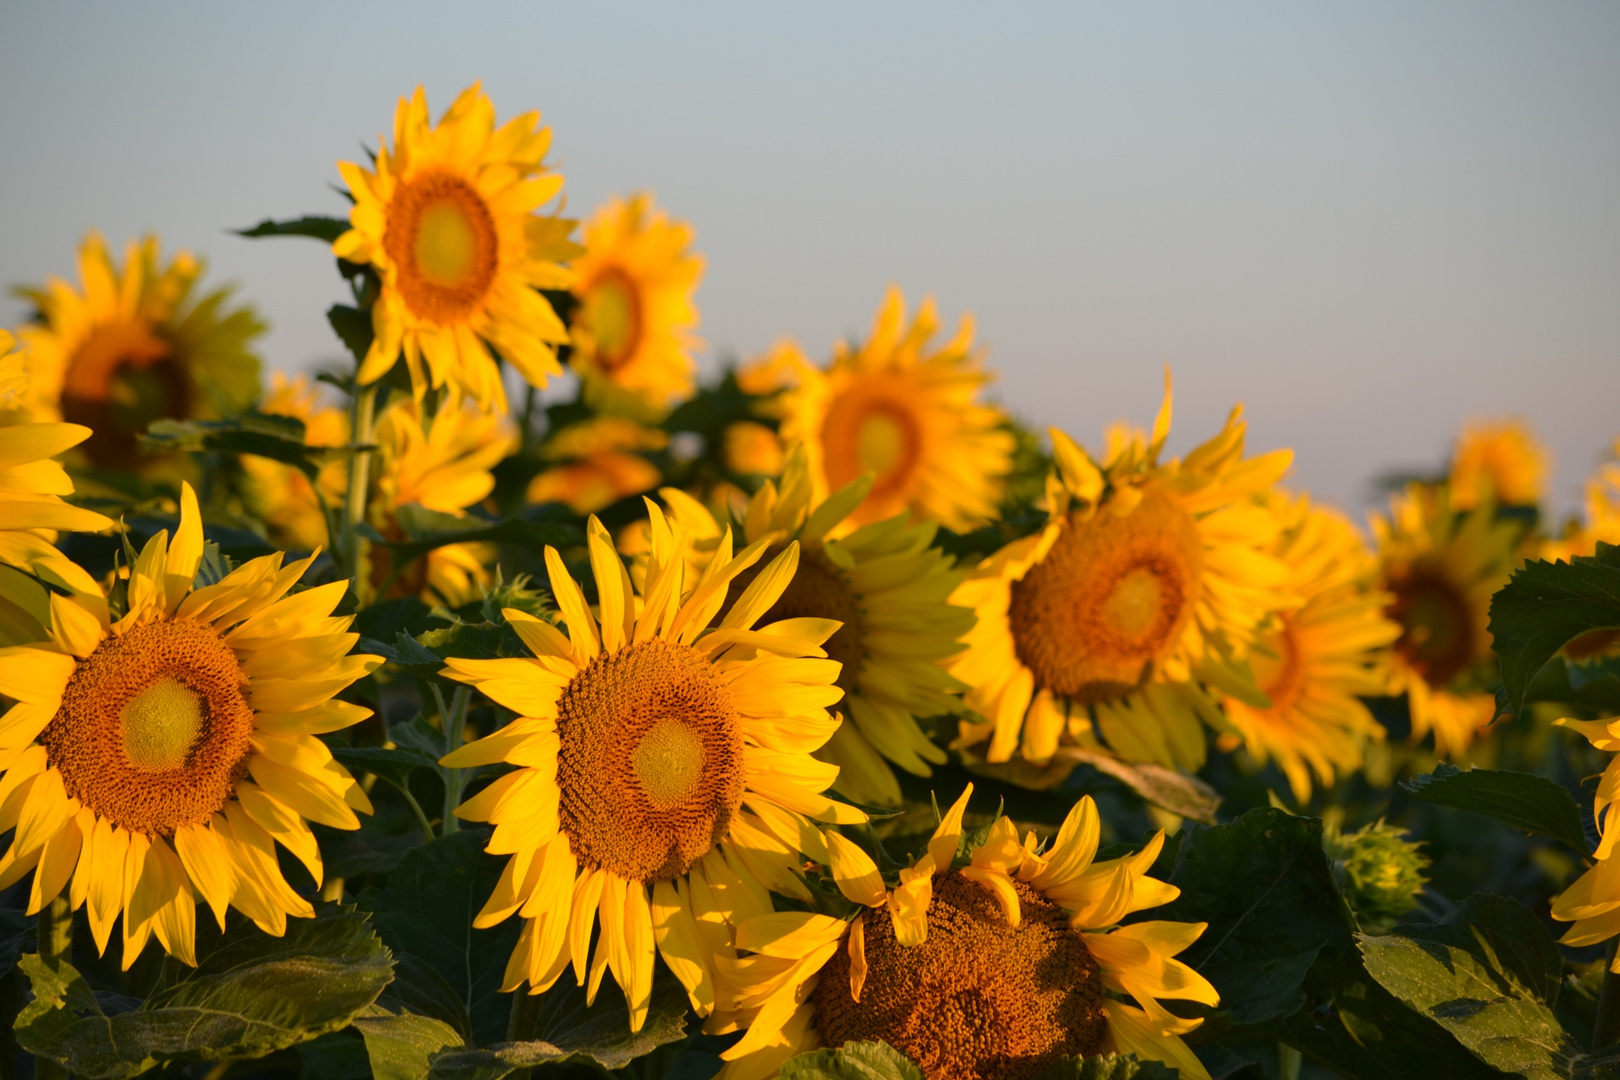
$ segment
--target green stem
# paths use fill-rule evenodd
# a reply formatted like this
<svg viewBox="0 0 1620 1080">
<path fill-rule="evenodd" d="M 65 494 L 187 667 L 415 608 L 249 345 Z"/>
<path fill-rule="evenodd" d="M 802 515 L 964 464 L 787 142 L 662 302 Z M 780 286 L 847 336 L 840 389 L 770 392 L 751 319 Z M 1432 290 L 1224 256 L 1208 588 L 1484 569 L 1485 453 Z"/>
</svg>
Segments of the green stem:
<svg viewBox="0 0 1620 1080">
<path fill-rule="evenodd" d="M 37 945 L 40 958 L 46 965 L 54 968 L 57 964 L 71 962 L 73 928 L 71 912 L 67 898 L 59 896 L 43 909 L 38 917 L 37 932 Z M 68 1072 L 61 1063 L 42 1057 L 35 1057 L 35 1080 L 67 1080 Z"/>
<path fill-rule="evenodd" d="M 371 451 L 367 449 L 355 449 L 351 457 L 340 553 L 346 573 L 357 578 L 360 571 L 360 540 L 357 527 L 365 521 L 368 495 Z M 369 447 L 373 441 L 377 387 L 373 385 L 361 389 L 354 400 L 351 411 L 351 445 L 355 447 Z"/>
<path fill-rule="evenodd" d="M 1303 1062 L 1303 1056 L 1300 1050 L 1284 1044 L 1278 1043 L 1279 1065 L 1282 1080 L 1299 1080 Z"/>
<path fill-rule="evenodd" d="M 1620 975 L 1613 970 L 1616 957 L 1616 948 L 1620 946 L 1620 940 L 1615 947 L 1611 947 L 1598 1001 L 1593 1033 L 1593 1051 L 1597 1052 L 1620 1042 Z"/>
<path fill-rule="evenodd" d="M 463 685 L 457 687 L 447 708 L 440 687 L 436 683 L 431 686 L 439 709 L 447 747 L 446 753 L 452 753 L 461 746 L 471 691 L 470 687 Z M 459 831 L 459 821 L 454 814 L 455 807 L 459 806 L 464 785 L 465 773 L 460 769 L 448 769 L 445 778 L 445 800 L 441 831 L 444 836 Z"/>
</svg>

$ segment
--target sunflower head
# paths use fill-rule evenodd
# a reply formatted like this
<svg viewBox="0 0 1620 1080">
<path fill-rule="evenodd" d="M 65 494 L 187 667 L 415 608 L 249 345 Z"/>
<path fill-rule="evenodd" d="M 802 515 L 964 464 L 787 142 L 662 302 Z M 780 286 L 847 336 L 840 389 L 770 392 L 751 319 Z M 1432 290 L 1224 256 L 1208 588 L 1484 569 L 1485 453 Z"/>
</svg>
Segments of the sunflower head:
<svg viewBox="0 0 1620 1080">
<path fill-rule="evenodd" d="M 137 438 L 152 421 L 165 418 L 214 418 L 247 409 L 258 393 L 259 362 L 249 345 L 265 328 L 249 307 L 227 308 L 228 290 L 217 290 L 194 301 L 192 293 L 204 267 L 184 250 L 165 263 L 155 235 L 127 246 L 120 266 L 99 234 L 89 233 L 78 252 L 79 288 L 54 277 L 41 288 L 19 290 L 37 309 L 38 321 L 22 327 L 30 384 L 27 400 L 35 418 L 81 424 L 93 430 L 81 451 L 95 466 L 126 468 L 139 457 Z"/>
<path fill-rule="evenodd" d="M 1491 421 L 1473 421 L 1466 425 L 1454 447 L 1449 475 L 1452 503 L 1458 510 L 1468 510 L 1484 500 L 1512 506 L 1535 506 L 1543 494 L 1551 462 L 1550 452 L 1536 437 L 1526 421 L 1511 418 Z"/>
<path fill-rule="evenodd" d="M 539 289 L 567 288 L 571 276 L 561 264 L 579 251 L 568 239 L 574 222 L 537 213 L 561 191 L 563 179 L 543 164 L 552 136 L 532 111 L 496 128 L 494 105 L 476 84 L 464 91 L 434 125 L 421 88 L 397 106 L 392 146 L 380 146 L 373 170 L 348 161 L 338 164 L 353 201 L 351 228 L 333 243 L 338 258 L 376 267 L 383 286 L 372 312 L 374 339 L 358 373 L 361 384 L 376 382 L 404 355 L 419 394 L 429 386 L 471 396 L 483 406 L 505 409 L 505 394 L 490 347 L 538 387 L 559 370 L 553 347 L 568 340 L 566 330 Z"/>
<path fill-rule="evenodd" d="M 933 300 L 926 300 L 909 326 L 899 290 L 889 290 L 870 337 L 860 348 L 840 344 L 825 372 L 798 357 L 797 383 L 781 400 L 783 440 L 806 445 L 818 496 L 840 488 L 868 472 L 875 476 L 868 498 L 849 517 L 853 526 L 904 514 L 963 532 L 997 515 L 1003 477 L 1010 471 L 1015 442 L 1000 409 L 979 402 L 980 392 L 989 380 L 972 348 L 973 321 L 965 316 L 956 336 L 942 346 L 930 345 L 939 323 Z"/>
<path fill-rule="evenodd" d="M 310 550 L 328 543 L 326 509 L 339 505 L 347 488 L 347 460 L 335 455 L 324 463 L 313 482 L 296 466 L 253 455 L 243 455 L 244 499 L 250 509 L 264 521 L 273 540 L 296 550 Z M 278 371 L 272 375 L 272 388 L 257 406 L 261 413 L 298 419 L 305 425 L 305 444 L 312 447 L 339 448 L 349 441 L 349 418 L 341 408 L 321 405 L 318 390 L 305 375 L 290 379 Z"/>
<path fill-rule="evenodd" d="M 1434 732 L 1437 750 L 1444 756 L 1464 750 L 1494 713 L 1494 698 L 1479 689 L 1488 678 L 1492 654 L 1489 629 L 1490 597 L 1506 582 L 1517 560 L 1523 525 L 1498 518 L 1490 499 L 1459 513 L 1444 490 L 1413 485 L 1393 498 L 1387 515 L 1374 515 L 1371 525 L 1379 546 L 1379 588 L 1390 596 L 1385 615 L 1401 628 L 1391 656 L 1395 679 L 1408 694 L 1415 738 Z"/>
<path fill-rule="evenodd" d="M 496 483 L 491 470 L 517 448 L 518 437 L 508 416 L 480 411 L 471 402 L 448 399 L 430 417 L 420 401 L 404 398 L 389 405 L 377 422 L 376 439 L 379 449 L 374 470 L 375 488 L 369 507 L 373 525 L 388 540 L 403 540 L 408 536 L 400 523 L 400 508 L 413 505 L 440 514 L 459 517 L 488 497 Z M 490 580 L 488 565 L 496 554 L 489 544 L 459 544 L 437 547 L 408 568 L 396 567 L 386 549 L 373 545 L 370 554 L 369 588 L 393 596 L 420 594 L 425 602 L 456 607 L 471 601 Z"/>
<path fill-rule="evenodd" d="M 8 331 L 0 330 L 0 410 L 8 409 L 21 399 L 28 386 L 28 375 L 24 356 L 16 348 L 16 338 Z"/>
<path fill-rule="evenodd" d="M 320 852 L 305 819 L 338 828 L 357 828 L 356 810 L 370 812 L 365 794 L 315 735 L 353 725 L 370 711 L 333 699 L 337 693 L 381 664 L 381 657 L 348 654 L 359 636 L 347 630 L 352 618 L 330 616 L 348 586 L 342 581 L 288 596 L 315 556 L 284 568 L 280 553 L 248 562 L 211 586 L 192 587 L 205 550 L 195 496 L 188 484 L 182 490 L 180 526 L 171 544 L 166 530 L 148 541 L 126 579 L 126 613 L 113 621 L 107 597 L 98 592 L 50 598 L 49 638 L 0 650 L 0 693 L 18 701 L 0 722 L 0 791 L 18 829 L 0 863 L 0 889 L 35 870 L 29 909 L 35 912 L 68 888 L 72 907 L 87 906 L 92 934 L 103 952 L 121 914 L 126 969 L 154 934 L 169 953 L 193 965 L 195 905 L 201 895 L 223 927 L 226 907 L 236 907 L 269 933 L 282 934 L 287 915 L 313 915 L 310 903 L 289 887 L 276 864 L 277 841 L 302 862 L 318 884 L 322 876 Z"/>
<path fill-rule="evenodd" d="M 1245 659 L 1265 622 L 1280 608 L 1298 604 L 1285 588 L 1288 573 L 1273 551 L 1278 524 L 1255 500 L 1277 482 L 1292 460 L 1287 450 L 1245 459 L 1242 413 L 1235 409 L 1222 432 L 1182 459 L 1159 460 L 1171 423 L 1169 386 L 1151 437 L 1134 434 L 1114 439 L 1101 464 L 1061 431 L 1051 432 L 1056 467 L 1047 484 L 1048 525 L 1034 535 L 1010 543 L 968 573 L 954 600 L 979 612 L 967 651 L 951 664 L 951 672 L 970 687 L 965 699 L 984 720 L 964 723 L 961 746 L 989 737 L 988 761 L 1005 763 L 1021 745 L 1024 758 L 1040 764 L 1054 758 L 1061 737 L 1104 742 L 1123 757 L 1194 769 L 1204 760 L 1202 724 L 1216 713 L 1207 685 L 1264 705 Z"/>
<path fill-rule="evenodd" d="M 826 834 L 831 871 L 839 889 L 857 909 L 851 921 L 817 915 L 779 913 L 738 925 L 734 948 L 757 955 L 720 964 L 721 1002 L 707 1028 L 717 1033 L 745 1028 L 742 1038 L 724 1053 L 727 1079 L 770 1076 L 784 1059 L 803 1049 L 879 1038 L 912 1057 L 929 1079 L 1035 1077 L 1064 1060 L 1116 1051 L 1171 1064 L 1188 1077 L 1208 1077 L 1180 1037 L 1200 1024 L 1168 1013 L 1160 999 L 1180 998 L 1214 1006 L 1219 998 L 1208 982 L 1173 957 L 1199 937 L 1204 924 L 1141 921 L 1119 928 L 1123 917 L 1174 900 L 1179 891 L 1146 873 L 1162 847 L 1162 834 L 1133 856 L 1097 862 L 1100 822 L 1089 796 L 1075 806 L 1050 848 L 999 817 L 970 844 L 962 823 L 971 786 L 944 816 L 921 856 L 890 885 L 864 850 L 836 833 Z"/>
<path fill-rule="evenodd" d="M 642 456 L 642 452 L 662 450 L 669 442 L 666 433 L 625 416 L 599 416 L 560 431 L 547 441 L 541 455 L 553 464 L 533 477 L 526 492 L 529 503 L 560 502 L 579 514 L 595 513 L 626 497 L 653 490 L 661 476 L 658 468 Z"/>
<path fill-rule="evenodd" d="M 715 1007 L 711 941 L 743 917 L 769 909 L 770 889 L 808 902 L 810 895 L 799 875 L 805 855 L 826 855 L 815 823 L 862 822 L 866 815 L 823 794 L 838 772 L 811 757 L 838 725 L 826 708 L 839 700 L 838 667 L 821 647 L 838 624 L 812 617 L 763 621 L 796 574 L 799 547 L 786 547 L 727 605 L 732 590 L 766 552 L 761 542 L 733 557 L 730 532 L 723 534 L 704 570 L 694 574 L 679 528 L 650 503 L 651 527 L 644 588 L 638 595 L 601 522 L 590 518 L 587 547 L 600 601 L 594 613 L 554 548 L 545 554 L 564 628 L 509 608 L 504 615 L 534 655 L 511 660 L 448 660 L 447 676 L 475 686 L 519 717 L 504 728 L 449 755 L 442 763 L 457 767 L 508 762 L 518 767 L 465 802 L 456 814 L 495 825 L 488 851 L 513 857 L 475 925 L 491 925 L 520 912 L 526 927 L 507 969 L 505 989 L 546 990 L 571 963 L 591 1001 L 607 969 L 625 989 L 636 1028 L 646 1019 L 655 951 L 681 980 L 701 1016 Z M 591 960 L 591 930 L 599 914 L 603 931 Z"/>
<path fill-rule="evenodd" d="M 584 252 L 574 264 L 576 305 L 571 326 L 572 362 L 587 378 L 602 378 L 637 393 L 661 409 L 692 395 L 695 365 L 690 352 L 698 344 L 689 332 L 699 322 L 693 296 L 703 272 L 703 259 L 690 251 L 694 230 L 655 208 L 650 194 L 640 193 L 626 200 L 612 199 L 584 226 Z"/>
<path fill-rule="evenodd" d="M 1388 930 L 1402 917 L 1417 906 L 1418 896 L 1427 885 L 1430 859 L 1422 850 L 1422 843 L 1410 840 L 1406 830 L 1378 821 L 1350 834 L 1331 829 L 1324 832 L 1324 847 L 1342 891 L 1364 927 L 1375 932 Z"/>
<path fill-rule="evenodd" d="M 1264 629 L 1250 657 L 1250 667 L 1269 704 L 1261 706 L 1230 696 L 1223 702 L 1227 716 L 1256 761 L 1275 760 L 1288 779 L 1295 798 L 1303 805 L 1310 797 L 1314 780 L 1327 785 L 1361 767 L 1365 745 L 1385 733 L 1361 699 L 1389 692 L 1389 647 L 1402 630 L 1383 613 L 1391 597 L 1374 589 L 1377 564 L 1362 537 L 1344 517 L 1305 498 L 1276 493 L 1266 503 L 1281 525 L 1272 551 L 1289 570 L 1288 589 L 1303 603 L 1297 608 L 1278 612 Z"/>
</svg>

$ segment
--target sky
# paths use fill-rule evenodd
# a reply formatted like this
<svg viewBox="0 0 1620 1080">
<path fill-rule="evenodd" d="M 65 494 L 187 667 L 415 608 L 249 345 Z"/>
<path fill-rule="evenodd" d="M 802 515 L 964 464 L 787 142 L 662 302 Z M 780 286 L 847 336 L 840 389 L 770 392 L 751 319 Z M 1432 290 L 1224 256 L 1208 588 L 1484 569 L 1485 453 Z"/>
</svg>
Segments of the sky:
<svg viewBox="0 0 1620 1080">
<path fill-rule="evenodd" d="M 118 244 L 149 230 L 208 259 L 210 281 L 233 281 L 272 323 L 261 350 L 270 367 L 296 371 L 341 355 L 323 313 L 344 291 L 328 254 L 313 240 L 244 240 L 229 232 L 269 217 L 344 213 L 335 166 L 390 129 L 395 101 L 421 83 L 436 114 L 467 84 L 481 79 L 502 117 L 537 108 L 551 129 L 571 215 L 584 216 L 610 195 L 645 189 L 694 227 L 708 266 L 699 295 L 706 372 L 790 337 L 818 357 L 840 338 L 865 335 L 887 286 L 936 297 L 947 326 L 972 311 L 1001 402 L 1033 425 L 1061 427 L 1093 446 L 1113 420 L 1151 423 L 1168 363 L 1176 381 L 1175 451 L 1212 435 L 1234 402 L 1245 403 L 1252 448 L 1294 447 L 1293 484 L 1359 513 L 1372 504 L 1375 475 L 1437 468 L 1465 419 L 1514 414 L 1530 420 L 1556 455 L 1552 502 L 1562 513 L 1576 504 L 1583 479 L 1620 429 L 1620 4 L 1604 3 L 1026 4 L 459 3 L 93 4 L 70 2 L 0 4 L 0 285 L 71 274 L 77 241 L 92 226 Z M 23 319 L 24 304 L 0 297 L 0 326 Z"/>
</svg>

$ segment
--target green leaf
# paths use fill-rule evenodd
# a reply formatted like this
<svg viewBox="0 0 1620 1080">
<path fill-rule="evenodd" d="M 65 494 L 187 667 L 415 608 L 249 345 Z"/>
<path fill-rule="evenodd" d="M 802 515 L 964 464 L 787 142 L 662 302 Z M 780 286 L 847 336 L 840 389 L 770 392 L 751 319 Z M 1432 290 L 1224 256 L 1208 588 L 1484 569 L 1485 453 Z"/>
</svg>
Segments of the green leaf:
<svg viewBox="0 0 1620 1080">
<path fill-rule="evenodd" d="M 348 305 L 334 305 L 327 311 L 329 325 L 358 363 L 363 363 L 374 339 L 374 332 L 369 312 Z"/>
<path fill-rule="evenodd" d="M 1506 712 L 1521 714 L 1531 682 L 1554 655 L 1568 643 L 1590 630 L 1620 628 L 1620 547 L 1600 544 L 1597 556 L 1553 563 L 1539 561 L 1527 563 L 1491 598 L 1490 628 L 1500 660 Z"/>
<path fill-rule="evenodd" d="M 148 451 L 156 453 L 189 452 L 212 452 L 255 455 L 295 466 L 313 479 L 326 459 L 344 451 L 306 446 L 304 424 L 296 418 L 255 413 L 249 413 L 227 420 L 213 421 L 162 419 L 152 422 L 140 439 Z"/>
<path fill-rule="evenodd" d="M 1482 769 L 1462 770 L 1453 765 L 1441 763 L 1433 773 L 1415 777 L 1405 785 L 1418 799 L 1429 803 L 1482 813 L 1522 830 L 1558 839 L 1583 854 L 1591 851 L 1575 799 L 1564 786 L 1548 778 L 1514 771 Z"/>
<path fill-rule="evenodd" d="M 577 544 L 582 539 L 579 530 L 552 522 L 533 522 L 514 517 L 494 522 L 472 516 L 461 517 L 429 510 L 413 503 L 396 508 L 396 520 L 407 537 L 405 541 L 389 542 L 388 547 L 406 559 L 413 558 L 449 544 L 470 543 L 489 543 L 504 544 L 542 552 L 548 546 L 563 548 Z"/>
<path fill-rule="evenodd" d="M 407 1012 L 396 1015 L 374 1008 L 370 1014 L 356 1019 L 353 1024 L 363 1037 L 375 1080 L 419 1080 L 429 1073 L 433 1056 L 443 1050 L 460 1048 L 464 1045 L 462 1037 L 454 1028 L 440 1020 Z"/>
<path fill-rule="evenodd" d="M 280 222 L 267 219 L 249 229 L 237 230 L 237 235 L 250 238 L 289 236 L 314 238 L 330 244 L 350 228 L 350 222 L 346 219 L 312 215 Z"/>
<path fill-rule="evenodd" d="M 234 561 L 224 554 L 217 542 L 210 540 L 204 543 L 204 554 L 194 579 L 193 587 L 199 589 L 218 583 L 231 573 L 236 567 Z"/>
<path fill-rule="evenodd" d="M 477 1049 L 444 1052 L 434 1057 L 430 1080 L 500 1080 L 517 1070 L 573 1058 L 585 1059 L 607 1070 L 618 1069 L 662 1046 L 685 1039 L 688 1010 L 687 994 L 673 978 L 662 974 L 655 981 L 646 1021 L 639 1032 L 631 1032 L 625 999 L 611 979 L 603 984 L 594 1007 L 586 1007 L 582 987 L 557 985 L 541 997 L 534 1040 L 497 1044 Z"/>
<path fill-rule="evenodd" d="M 1220 794 L 1199 778 L 1151 763 L 1128 764 L 1105 754 L 1095 754 L 1085 751 L 1066 751 L 1100 771 L 1124 783 L 1146 801 L 1187 819 L 1204 824 L 1214 825 L 1221 800 Z"/>
<path fill-rule="evenodd" d="M 1216 1015 L 1233 1024 L 1255 1024 L 1293 1013 L 1305 1002 L 1302 984 L 1321 950 L 1350 947 L 1350 915 L 1337 889 L 1322 844 L 1321 821 L 1293 816 L 1274 808 L 1249 811 L 1234 823 L 1205 828 L 1191 825 L 1166 874 L 1162 867 L 1156 873 L 1181 889 L 1181 896 L 1169 905 L 1143 914 L 1143 918 L 1209 923 L 1199 940 L 1179 957 L 1211 981 L 1222 996 Z"/>
<path fill-rule="evenodd" d="M 353 1016 L 373 1003 L 392 977 L 392 959 L 363 916 L 352 908 L 327 905 L 312 919 L 289 919 L 286 936 L 276 939 L 233 917 L 232 932 L 222 938 L 210 922 L 199 922 L 197 967 L 166 980 L 137 1009 L 108 1017 L 81 975 L 64 961 L 51 965 L 31 953 L 19 964 L 30 979 L 35 998 L 18 1017 L 16 1031 L 22 1049 L 60 1063 L 73 1075 L 90 1080 L 112 1080 L 133 1076 L 158 1063 L 252 1059 L 347 1026 Z"/>
<path fill-rule="evenodd" d="M 1361 948 L 1368 973 L 1397 998 L 1446 1029 L 1481 1060 L 1501 1070 L 1536 1080 L 1561 1080 L 1577 1075 L 1593 1075 L 1593 1063 L 1558 1022 L 1554 1012 L 1562 978 L 1562 964 L 1557 945 L 1533 913 L 1514 900 L 1479 894 L 1466 900 L 1438 923 L 1406 927 L 1391 935 L 1362 937 Z"/>
<path fill-rule="evenodd" d="M 517 941 L 522 921 L 513 917 L 490 929 L 472 929 L 472 921 L 495 888 L 505 861 L 481 854 L 487 836 L 464 830 L 440 838 L 403 856 L 384 888 L 368 887 L 359 898 L 359 906 L 370 911 L 379 934 L 398 955 L 412 957 L 442 977 L 466 1007 L 475 1044 L 492 1044 L 506 1035 L 510 997 L 499 993 L 506 963 Z"/>
<path fill-rule="evenodd" d="M 4 977 L 14 969 L 24 950 L 32 945 L 37 918 L 25 915 L 21 910 L 0 908 L 0 977 Z"/>
<path fill-rule="evenodd" d="M 1181 1075 L 1178 1069 L 1158 1061 L 1140 1061 L 1133 1055 L 1109 1054 L 1065 1060 L 1043 1071 L 1035 1080 L 1177 1080 Z"/>
<path fill-rule="evenodd" d="M 895 1048 L 882 1041 L 849 1042 L 837 1049 L 821 1049 L 797 1055 L 784 1062 L 780 1069 L 781 1080 L 923 1080 L 924 1075 L 920 1067 Z"/>
<path fill-rule="evenodd" d="M 1405 1006 L 1367 974 L 1356 948 L 1325 951 L 1306 981 L 1309 1000 L 1316 1006 L 1264 1024 L 1261 1030 L 1349 1080 L 1384 1080 L 1396 1076 L 1412 1076 L 1440 1080 L 1499 1080 L 1502 1074 L 1479 1061 L 1434 1021 Z"/>
</svg>

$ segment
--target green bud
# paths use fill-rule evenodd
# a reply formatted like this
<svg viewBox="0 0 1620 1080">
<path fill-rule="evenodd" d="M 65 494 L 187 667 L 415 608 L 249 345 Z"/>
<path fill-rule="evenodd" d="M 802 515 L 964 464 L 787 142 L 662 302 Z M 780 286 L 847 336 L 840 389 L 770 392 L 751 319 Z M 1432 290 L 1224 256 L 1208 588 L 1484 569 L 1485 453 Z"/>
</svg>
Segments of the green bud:
<svg viewBox="0 0 1620 1080">
<path fill-rule="evenodd" d="M 1353 833 L 1343 834 L 1331 825 L 1324 830 L 1324 848 L 1333 865 L 1335 876 L 1347 900 L 1365 929 L 1377 932 L 1386 931 L 1417 905 L 1417 896 L 1427 884 L 1426 870 L 1432 861 L 1422 852 L 1420 843 L 1407 840 L 1407 831 L 1380 820 Z"/>
</svg>

